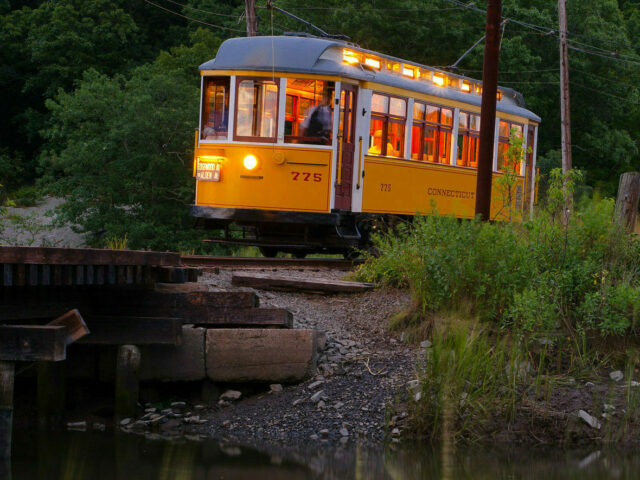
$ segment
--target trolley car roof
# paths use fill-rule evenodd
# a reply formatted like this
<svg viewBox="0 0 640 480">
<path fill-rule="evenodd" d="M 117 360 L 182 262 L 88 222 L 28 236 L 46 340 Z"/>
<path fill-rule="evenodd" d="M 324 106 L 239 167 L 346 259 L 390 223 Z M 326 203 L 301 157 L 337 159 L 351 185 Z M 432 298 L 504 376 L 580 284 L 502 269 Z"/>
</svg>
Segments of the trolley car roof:
<svg viewBox="0 0 640 480">
<path fill-rule="evenodd" d="M 327 75 L 346 77 L 362 81 L 373 82 L 481 107 L 481 95 L 471 94 L 452 88 L 441 87 L 429 82 L 416 80 L 388 72 L 364 68 L 360 65 L 350 65 L 342 62 L 343 48 L 366 54 L 370 54 L 385 60 L 397 62 L 444 74 L 450 77 L 467 80 L 480 85 L 480 81 L 427 66 L 360 48 L 350 43 L 337 40 L 308 36 L 261 36 L 257 37 L 243 37 L 226 40 L 220 47 L 215 58 L 201 65 L 199 70 L 272 71 L 276 72 Z M 496 103 L 498 111 L 523 117 L 540 123 L 540 117 L 525 108 L 521 94 L 509 88 L 500 87 L 503 93 L 502 99 Z"/>
</svg>

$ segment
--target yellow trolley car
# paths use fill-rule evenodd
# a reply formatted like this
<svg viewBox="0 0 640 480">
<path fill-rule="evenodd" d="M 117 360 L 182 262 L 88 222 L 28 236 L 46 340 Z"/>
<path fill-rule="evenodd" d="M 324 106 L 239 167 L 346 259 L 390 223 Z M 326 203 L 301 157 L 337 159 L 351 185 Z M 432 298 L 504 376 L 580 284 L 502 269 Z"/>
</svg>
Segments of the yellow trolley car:
<svg viewBox="0 0 640 480">
<path fill-rule="evenodd" d="M 196 134 L 194 169 L 196 196 L 191 212 L 201 227 L 225 230 L 221 242 L 256 244 L 267 257 L 282 251 L 302 256 L 310 252 L 345 252 L 368 243 L 368 234 L 374 222 L 431 212 L 434 204 L 440 214 L 453 214 L 461 218 L 474 217 L 482 85 L 476 80 L 360 48 L 350 42 L 307 36 L 292 36 L 235 38 L 223 42 L 215 59 L 201 65 L 202 89 L 200 127 Z M 501 86 L 498 92 L 493 166 L 494 184 L 491 215 L 499 219 L 505 210 L 505 201 L 496 190 L 496 180 L 503 175 L 511 135 L 521 136 L 524 147 L 522 156 L 510 167 L 513 191 L 509 207 L 525 212 L 531 208 L 535 190 L 536 140 L 540 118 L 525 108 L 521 94 Z M 243 228 L 243 239 L 231 234 L 235 225 Z"/>
</svg>

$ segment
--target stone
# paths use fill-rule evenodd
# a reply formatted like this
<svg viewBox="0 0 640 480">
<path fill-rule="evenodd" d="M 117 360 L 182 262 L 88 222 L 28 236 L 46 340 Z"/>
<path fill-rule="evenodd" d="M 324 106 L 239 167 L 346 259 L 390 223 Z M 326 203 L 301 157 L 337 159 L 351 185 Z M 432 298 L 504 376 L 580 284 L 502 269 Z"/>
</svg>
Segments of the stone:
<svg viewBox="0 0 640 480">
<path fill-rule="evenodd" d="M 337 410 L 341 409 L 344 405 L 344 403 L 342 402 L 336 402 L 333 406 L 333 408 Z"/>
<path fill-rule="evenodd" d="M 320 409 L 324 408 L 326 405 L 324 401 L 322 400 L 320 400 L 317 404 L 317 408 Z"/>
<path fill-rule="evenodd" d="M 130 418 L 126 418 L 120 421 L 120 426 L 125 426 L 129 425 L 132 421 L 132 419 Z"/>
<path fill-rule="evenodd" d="M 429 340 L 425 340 L 421 342 L 420 345 L 421 348 L 430 348 L 432 346 L 432 342 L 429 341 Z"/>
<path fill-rule="evenodd" d="M 595 384 L 592 382 L 586 382 L 585 385 L 585 387 L 589 387 L 590 388 L 595 387 Z"/>
<path fill-rule="evenodd" d="M 579 410 L 577 415 L 591 427 L 596 429 L 600 429 L 601 425 L 600 421 L 583 410 Z"/>
<path fill-rule="evenodd" d="M 258 329 L 244 328 L 242 329 L 208 329 L 206 335 L 206 374 L 213 382 L 254 382 L 293 383 L 302 381 L 315 375 L 317 354 L 315 330 L 291 329 Z"/>
<path fill-rule="evenodd" d="M 401 432 L 400 431 L 397 427 L 393 429 L 391 433 L 392 436 L 400 436 Z"/>
<path fill-rule="evenodd" d="M 273 393 L 278 393 L 282 392 L 283 388 L 281 384 L 271 384 L 270 387 L 270 392 Z"/>
<path fill-rule="evenodd" d="M 327 429 L 323 429 L 319 431 L 320 436 L 324 438 L 327 438 L 329 435 L 329 430 Z"/>
<path fill-rule="evenodd" d="M 76 430 L 85 431 L 87 428 L 87 422 L 85 421 L 79 421 L 77 422 L 67 422 L 66 426 L 68 430 Z"/>
<path fill-rule="evenodd" d="M 314 440 L 314 441 L 319 439 L 319 436 L 315 434 L 310 435 L 310 440 Z"/>
<path fill-rule="evenodd" d="M 349 430 L 343 427 L 344 428 L 341 428 L 339 432 L 342 437 L 348 437 L 349 435 Z"/>
<path fill-rule="evenodd" d="M 631 381 L 630 384 L 631 387 L 636 387 L 640 386 L 640 382 L 636 381 Z"/>
<path fill-rule="evenodd" d="M 419 380 L 411 380 L 407 382 L 407 385 L 410 390 L 415 391 L 419 388 Z"/>
<path fill-rule="evenodd" d="M 324 395 L 324 391 L 323 390 L 319 390 L 310 398 L 311 402 L 315 403 L 314 404 L 319 402 L 322 399 Z"/>
<path fill-rule="evenodd" d="M 158 411 L 158 409 L 154 407 L 149 407 L 151 408 L 147 408 L 143 411 L 146 413 L 154 413 Z"/>
<path fill-rule="evenodd" d="M 185 408 L 186 406 L 186 402 L 182 401 L 175 401 L 177 402 L 173 402 L 169 405 L 173 408 Z"/>
<path fill-rule="evenodd" d="M 307 387 L 309 390 L 313 390 L 320 386 L 324 383 L 322 380 L 318 380 L 308 385 Z"/>
<path fill-rule="evenodd" d="M 204 341 L 206 329 L 184 324 L 182 328 L 182 344 L 177 346 L 159 345 L 140 346 L 141 358 L 139 373 L 140 380 L 145 381 L 200 381 L 206 377 L 205 366 L 205 354 Z"/>
<path fill-rule="evenodd" d="M 422 396 L 421 392 L 419 390 L 414 396 L 414 400 L 417 402 L 421 400 Z"/>
<path fill-rule="evenodd" d="M 226 390 L 220 397 L 221 400 L 226 401 L 233 401 L 238 400 L 241 398 L 242 394 L 241 392 L 234 390 Z"/>
<path fill-rule="evenodd" d="M 609 376 L 612 380 L 616 382 L 621 381 L 624 377 L 622 371 L 618 370 L 610 373 Z"/>
<path fill-rule="evenodd" d="M 609 412 L 615 410 L 616 408 L 615 406 L 611 404 L 606 404 L 606 403 L 603 405 L 605 413 L 606 412 Z"/>
<path fill-rule="evenodd" d="M 304 402 L 304 398 L 299 398 L 295 400 L 292 403 L 293 406 L 296 406 L 303 402 Z"/>
</svg>

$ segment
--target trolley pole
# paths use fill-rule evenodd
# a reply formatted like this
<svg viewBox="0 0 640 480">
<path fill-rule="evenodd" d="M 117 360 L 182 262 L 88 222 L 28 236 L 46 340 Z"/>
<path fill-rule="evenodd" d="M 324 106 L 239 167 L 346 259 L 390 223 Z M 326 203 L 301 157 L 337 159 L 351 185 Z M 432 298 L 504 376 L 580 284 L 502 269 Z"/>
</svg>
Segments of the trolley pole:
<svg viewBox="0 0 640 480">
<path fill-rule="evenodd" d="M 558 6 L 560 38 L 560 67 L 561 73 L 560 77 L 561 95 L 561 133 L 562 171 L 565 175 L 572 167 L 571 135 L 570 116 L 569 72 L 567 37 L 567 26 L 566 5 L 565 0 L 558 0 Z"/>
<path fill-rule="evenodd" d="M 247 34 L 248 37 L 257 36 L 257 19 L 255 7 L 255 0 L 245 0 L 245 11 Z"/>
<path fill-rule="evenodd" d="M 483 64 L 483 77 L 479 150 L 476 191 L 476 199 L 475 214 L 480 215 L 483 221 L 490 221 L 493 159 L 495 131 L 498 71 L 500 40 L 501 0 L 489 0 L 487 6 L 486 35 Z"/>
</svg>

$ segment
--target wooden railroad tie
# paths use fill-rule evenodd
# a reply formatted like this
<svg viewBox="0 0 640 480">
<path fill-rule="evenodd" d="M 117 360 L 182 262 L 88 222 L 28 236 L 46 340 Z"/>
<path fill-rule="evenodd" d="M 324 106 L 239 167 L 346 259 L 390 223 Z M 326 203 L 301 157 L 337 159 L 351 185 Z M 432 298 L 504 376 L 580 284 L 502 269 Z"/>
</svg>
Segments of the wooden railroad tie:
<svg viewBox="0 0 640 480">
<path fill-rule="evenodd" d="M 232 284 L 238 286 L 245 286 L 258 289 L 271 290 L 300 291 L 315 293 L 359 293 L 373 289 L 374 285 L 370 283 L 323 279 L 302 279 L 281 275 L 250 273 L 235 273 L 232 277 Z"/>
</svg>

